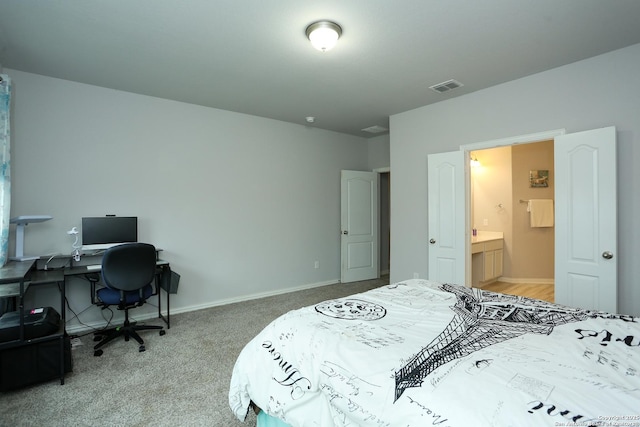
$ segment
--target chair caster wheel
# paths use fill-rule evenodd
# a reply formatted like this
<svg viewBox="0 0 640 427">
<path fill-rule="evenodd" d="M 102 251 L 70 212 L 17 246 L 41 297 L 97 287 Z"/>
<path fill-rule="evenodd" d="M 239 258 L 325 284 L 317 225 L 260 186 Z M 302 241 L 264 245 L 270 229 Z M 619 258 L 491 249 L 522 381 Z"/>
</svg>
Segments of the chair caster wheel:
<svg viewBox="0 0 640 427">
<path fill-rule="evenodd" d="M 164 330 L 160 330 L 159 333 L 160 336 L 162 336 L 166 334 L 166 331 Z"/>
<path fill-rule="evenodd" d="M 94 357 L 98 357 L 102 355 L 103 354 L 103 350 L 101 349 L 99 349 L 94 351 Z"/>
<path fill-rule="evenodd" d="M 146 350 L 144 345 L 140 345 L 139 348 L 139 352 L 144 352 Z"/>
<path fill-rule="evenodd" d="M 95 342 L 101 341 L 102 339 L 103 338 L 99 335 L 94 335 L 93 340 Z"/>
</svg>

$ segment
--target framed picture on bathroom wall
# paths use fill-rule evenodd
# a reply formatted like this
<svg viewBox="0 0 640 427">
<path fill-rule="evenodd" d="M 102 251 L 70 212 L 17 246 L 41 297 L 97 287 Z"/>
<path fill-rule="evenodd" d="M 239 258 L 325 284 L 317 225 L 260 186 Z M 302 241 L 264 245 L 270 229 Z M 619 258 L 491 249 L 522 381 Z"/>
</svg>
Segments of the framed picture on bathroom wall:
<svg viewBox="0 0 640 427">
<path fill-rule="evenodd" d="M 549 183 L 549 170 L 530 170 L 529 177 L 530 183 L 530 187 L 548 187 Z"/>
</svg>

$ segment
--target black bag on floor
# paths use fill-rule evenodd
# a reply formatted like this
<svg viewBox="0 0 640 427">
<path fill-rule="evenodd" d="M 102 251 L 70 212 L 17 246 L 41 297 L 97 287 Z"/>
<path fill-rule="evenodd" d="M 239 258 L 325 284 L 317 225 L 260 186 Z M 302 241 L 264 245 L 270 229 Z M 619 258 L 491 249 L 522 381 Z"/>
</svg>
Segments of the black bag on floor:
<svg viewBox="0 0 640 427">
<path fill-rule="evenodd" d="M 6 391 L 50 380 L 61 379 L 61 362 L 65 373 L 72 372 L 72 357 L 70 339 L 66 334 L 61 337 L 0 350 L 0 392 Z M 62 339 L 63 351 L 61 355 L 61 338 Z"/>
</svg>

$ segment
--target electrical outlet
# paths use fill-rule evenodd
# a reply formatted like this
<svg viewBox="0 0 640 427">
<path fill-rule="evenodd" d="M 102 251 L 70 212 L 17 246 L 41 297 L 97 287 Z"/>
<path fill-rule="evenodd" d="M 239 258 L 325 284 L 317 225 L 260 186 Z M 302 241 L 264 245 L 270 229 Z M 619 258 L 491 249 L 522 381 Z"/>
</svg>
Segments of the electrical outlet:
<svg viewBox="0 0 640 427">
<path fill-rule="evenodd" d="M 315 269 L 318 269 L 320 265 L 319 261 L 315 261 L 314 266 Z"/>
<path fill-rule="evenodd" d="M 484 218 L 483 220 L 483 224 L 484 226 L 488 226 L 489 224 L 489 222 L 487 218 Z"/>
</svg>

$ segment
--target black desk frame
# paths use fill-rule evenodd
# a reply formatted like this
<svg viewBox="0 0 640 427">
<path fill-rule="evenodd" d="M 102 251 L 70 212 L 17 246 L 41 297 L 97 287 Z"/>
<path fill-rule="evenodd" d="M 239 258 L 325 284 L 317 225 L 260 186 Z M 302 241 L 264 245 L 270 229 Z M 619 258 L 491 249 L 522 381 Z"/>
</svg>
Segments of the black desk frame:
<svg viewBox="0 0 640 427">
<path fill-rule="evenodd" d="M 161 278 L 163 274 L 171 274 L 170 266 L 168 262 L 157 258 L 156 265 L 156 273 L 154 281 L 155 293 L 158 297 L 158 318 L 162 319 L 169 330 L 170 328 L 170 302 L 169 291 L 166 292 L 167 298 L 167 313 L 166 318 L 162 313 L 162 306 L 161 289 L 164 289 L 161 285 Z M 70 267 L 64 268 L 64 282 L 69 277 L 100 273 L 101 269 L 88 269 L 86 265 L 76 265 L 74 266 L 72 262 Z M 91 302 L 94 303 L 95 289 L 94 284 L 92 281 L 91 292 Z"/>
<path fill-rule="evenodd" d="M 19 339 L 0 343 L 0 350 L 23 346 L 40 342 L 58 339 L 60 351 L 60 384 L 64 385 L 65 369 L 64 356 L 65 358 L 64 343 L 66 332 L 66 281 L 68 277 L 100 272 L 100 270 L 91 270 L 84 266 L 72 266 L 59 269 L 41 270 L 37 269 L 37 260 L 30 260 L 26 261 L 9 261 L 4 267 L 0 268 L 0 288 L 5 292 L 0 292 L 0 297 L 17 298 L 17 307 L 20 314 Z M 25 339 L 24 326 L 24 296 L 31 286 L 57 284 L 60 294 L 60 306 L 61 326 L 57 332 L 43 337 L 29 339 Z M 170 330 L 170 293 L 165 289 L 167 296 L 167 313 L 166 317 L 162 314 L 161 281 L 162 274 L 171 274 L 169 262 L 157 259 L 157 271 L 155 277 L 155 290 L 158 297 L 158 318 L 162 319 Z"/>
</svg>

